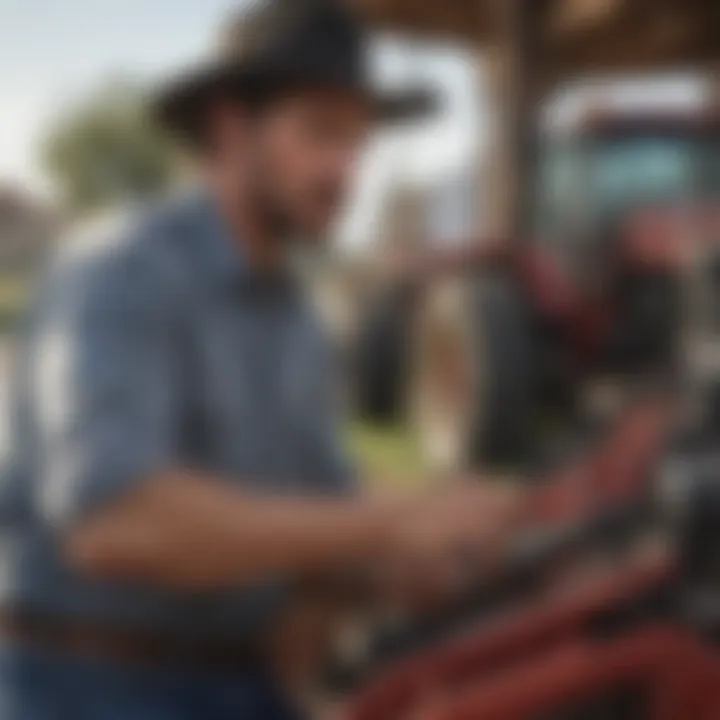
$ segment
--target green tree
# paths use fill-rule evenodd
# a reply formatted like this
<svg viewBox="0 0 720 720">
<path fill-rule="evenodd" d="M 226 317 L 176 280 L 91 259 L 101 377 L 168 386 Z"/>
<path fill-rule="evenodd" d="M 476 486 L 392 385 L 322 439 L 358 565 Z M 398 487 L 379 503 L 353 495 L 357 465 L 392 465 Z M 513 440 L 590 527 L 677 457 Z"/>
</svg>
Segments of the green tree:
<svg viewBox="0 0 720 720">
<path fill-rule="evenodd" d="M 56 185 L 66 206 L 73 212 L 83 212 L 154 195 L 168 187 L 179 174 L 178 156 L 171 140 L 149 121 L 141 88 L 131 82 L 114 80 L 103 84 L 51 127 L 42 149 L 42 158 L 45 168 Z"/>
</svg>

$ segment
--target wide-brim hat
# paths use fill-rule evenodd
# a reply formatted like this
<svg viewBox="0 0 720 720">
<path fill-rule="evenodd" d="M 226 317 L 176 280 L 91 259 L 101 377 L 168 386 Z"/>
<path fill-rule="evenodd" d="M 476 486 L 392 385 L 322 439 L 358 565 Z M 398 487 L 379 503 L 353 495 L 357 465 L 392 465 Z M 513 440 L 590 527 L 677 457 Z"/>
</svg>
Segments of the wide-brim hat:
<svg viewBox="0 0 720 720">
<path fill-rule="evenodd" d="M 275 92 L 294 87 L 321 87 L 336 88 L 360 94 L 370 102 L 379 121 L 396 121 L 416 118 L 428 114 L 435 106 L 435 96 L 425 86 L 382 91 L 371 83 L 368 65 L 368 40 L 366 30 L 341 0 L 268 0 L 254 3 L 250 9 L 238 14 L 222 30 L 218 49 L 213 58 L 183 72 L 165 84 L 156 95 L 153 102 L 154 115 L 169 129 L 190 139 L 198 134 L 208 99 L 224 94 L 253 97 L 260 93 Z"/>
</svg>

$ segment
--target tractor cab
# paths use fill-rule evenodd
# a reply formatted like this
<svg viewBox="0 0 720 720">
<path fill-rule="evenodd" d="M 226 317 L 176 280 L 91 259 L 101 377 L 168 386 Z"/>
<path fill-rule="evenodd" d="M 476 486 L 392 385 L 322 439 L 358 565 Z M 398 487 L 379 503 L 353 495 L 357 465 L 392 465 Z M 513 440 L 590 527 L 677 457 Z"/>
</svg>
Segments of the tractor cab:
<svg viewBox="0 0 720 720">
<path fill-rule="evenodd" d="M 541 150 L 538 172 L 537 234 L 570 275 L 574 284 L 596 298 L 604 300 L 614 320 L 606 326 L 609 336 L 599 343 L 600 355 L 594 359 L 619 370 L 645 370 L 670 361 L 677 346 L 677 334 L 682 295 L 683 262 L 699 250 L 705 256 L 716 249 L 720 213 L 720 119 L 714 114 L 603 112 L 587 117 L 577 130 L 553 135 Z"/>
<path fill-rule="evenodd" d="M 538 174 L 537 230 L 542 237 L 559 244 L 571 255 L 577 253 L 580 259 L 600 260 L 616 251 L 651 250 L 649 234 L 655 234 L 655 249 L 664 249 L 661 242 L 677 231 L 677 213 L 684 210 L 686 226 L 704 209 L 708 209 L 720 201 L 720 117 L 710 115 L 613 113 L 609 111 L 588 116 L 577 129 L 552 134 L 541 150 Z M 589 259 L 585 252 L 589 250 L 597 251 Z"/>
<path fill-rule="evenodd" d="M 716 346 L 718 333 L 717 312 L 720 302 L 720 116 L 710 111 L 626 112 L 607 110 L 586 115 L 577 126 L 548 132 L 538 151 L 532 239 L 517 250 L 519 273 L 510 272 L 511 291 L 522 297 L 523 319 L 511 322 L 517 333 L 528 334 L 533 359 L 525 405 L 517 408 L 516 421 L 510 421 L 506 402 L 504 419 L 496 424 L 498 437 L 508 436 L 505 428 L 525 427 L 523 440 L 484 446 L 485 457 L 518 455 L 534 441 L 552 445 L 557 428 L 578 427 L 609 416 L 632 384 L 662 377 L 667 382 L 680 373 L 686 376 L 696 348 Z M 497 342 L 485 352 L 502 353 Z M 720 363 L 711 373 L 720 378 Z M 532 426 L 520 417 L 533 417 Z M 486 425 L 486 438 L 493 441 Z"/>
<path fill-rule="evenodd" d="M 712 113 L 638 113 L 602 112 L 588 116 L 577 129 L 552 135 L 540 150 L 536 218 L 536 248 L 560 268 L 557 275 L 572 288 L 577 310 L 570 332 L 560 333 L 559 342 L 581 362 L 583 372 L 623 375 L 673 370 L 684 359 L 678 356 L 688 335 L 714 335 L 711 319 L 720 300 L 720 267 L 718 256 L 720 233 L 720 117 Z M 551 330 L 556 323 L 548 316 L 544 326 Z M 694 270 L 702 266 L 701 276 Z"/>
</svg>

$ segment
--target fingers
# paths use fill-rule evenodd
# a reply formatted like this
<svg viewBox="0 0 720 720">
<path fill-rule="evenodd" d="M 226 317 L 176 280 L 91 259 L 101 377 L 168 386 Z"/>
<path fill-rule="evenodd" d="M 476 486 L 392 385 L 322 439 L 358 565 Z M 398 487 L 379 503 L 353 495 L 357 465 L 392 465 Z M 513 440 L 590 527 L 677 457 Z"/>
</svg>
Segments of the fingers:
<svg viewBox="0 0 720 720">
<path fill-rule="evenodd" d="M 413 504 L 405 516 L 400 517 L 392 541 L 378 563 L 377 573 L 378 583 L 388 600 L 423 607 L 449 601 L 476 582 L 481 572 L 490 570 L 504 558 L 509 539 L 527 515 L 527 492 L 515 484 L 473 481 L 455 483 L 434 491 Z"/>
</svg>

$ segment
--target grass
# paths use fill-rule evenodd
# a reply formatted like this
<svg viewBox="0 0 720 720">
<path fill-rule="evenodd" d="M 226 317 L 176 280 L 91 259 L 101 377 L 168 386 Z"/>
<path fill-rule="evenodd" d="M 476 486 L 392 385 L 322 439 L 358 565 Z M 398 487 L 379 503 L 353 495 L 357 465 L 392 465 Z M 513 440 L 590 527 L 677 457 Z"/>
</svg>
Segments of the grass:
<svg viewBox="0 0 720 720">
<path fill-rule="evenodd" d="M 419 445 L 409 429 L 401 425 L 375 425 L 363 423 L 356 423 L 351 426 L 349 440 L 350 449 L 362 470 L 370 479 L 371 483 L 383 486 L 410 486 L 421 483 L 427 478 L 428 474 Z"/>
</svg>

